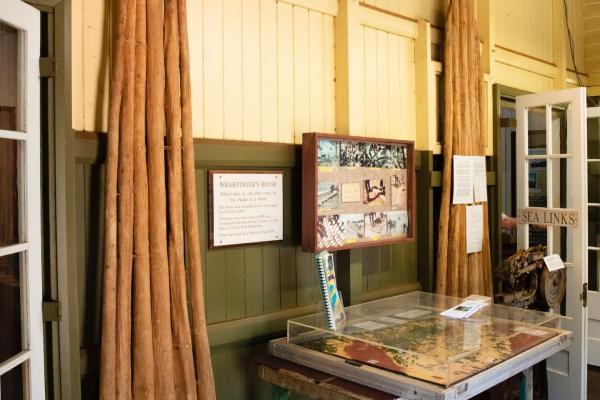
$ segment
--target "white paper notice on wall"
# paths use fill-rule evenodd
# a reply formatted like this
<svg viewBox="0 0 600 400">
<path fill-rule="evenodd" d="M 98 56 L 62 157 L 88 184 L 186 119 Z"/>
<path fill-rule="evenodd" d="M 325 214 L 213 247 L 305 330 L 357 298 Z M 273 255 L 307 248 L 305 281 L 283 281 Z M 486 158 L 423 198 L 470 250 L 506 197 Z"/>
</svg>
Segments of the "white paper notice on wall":
<svg viewBox="0 0 600 400">
<path fill-rule="evenodd" d="M 473 203 L 473 166 L 472 157 L 467 156 L 453 155 L 453 204 L 468 204 Z"/>
<path fill-rule="evenodd" d="M 564 268 L 565 268 L 565 266 L 559 254 L 553 254 L 543 258 L 544 262 L 545 262 L 546 266 L 550 272 Z"/>
<path fill-rule="evenodd" d="M 482 250 L 483 236 L 483 209 L 482 205 L 466 206 L 466 230 L 467 254 L 479 252 Z"/>
<path fill-rule="evenodd" d="M 485 156 L 472 156 L 473 166 L 473 176 L 474 194 L 474 198 L 475 202 L 487 202 L 487 190 L 486 171 Z"/>
</svg>

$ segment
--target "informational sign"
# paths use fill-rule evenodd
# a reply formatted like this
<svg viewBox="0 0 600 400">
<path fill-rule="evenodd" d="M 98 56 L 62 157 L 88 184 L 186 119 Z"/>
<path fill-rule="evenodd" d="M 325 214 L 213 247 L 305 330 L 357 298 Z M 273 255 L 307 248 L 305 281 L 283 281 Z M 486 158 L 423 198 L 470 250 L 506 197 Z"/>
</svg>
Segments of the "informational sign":
<svg viewBox="0 0 600 400">
<path fill-rule="evenodd" d="M 466 206 L 466 232 L 467 252 L 468 254 L 482 251 L 483 237 L 483 209 L 482 205 Z"/>
<path fill-rule="evenodd" d="M 543 258 L 544 261 L 547 267 L 550 272 L 560 269 L 565 268 L 565 266 L 559 254 L 553 254 Z"/>
<path fill-rule="evenodd" d="M 468 204 L 473 203 L 474 199 L 473 194 L 474 194 L 473 185 L 473 163 L 471 157 L 467 156 L 453 155 L 453 204 Z"/>
<path fill-rule="evenodd" d="M 211 247 L 218 247 L 254 243 L 278 241 L 283 240 L 283 192 L 282 188 L 283 172 L 277 171 L 209 171 L 209 181 L 210 243 Z"/>
<path fill-rule="evenodd" d="M 553 226 L 562 226 L 574 228 L 578 226 L 578 212 L 573 209 L 559 209 L 530 207 L 532 208 L 522 208 L 517 211 L 517 222 L 520 224 L 529 224 Z"/>
</svg>

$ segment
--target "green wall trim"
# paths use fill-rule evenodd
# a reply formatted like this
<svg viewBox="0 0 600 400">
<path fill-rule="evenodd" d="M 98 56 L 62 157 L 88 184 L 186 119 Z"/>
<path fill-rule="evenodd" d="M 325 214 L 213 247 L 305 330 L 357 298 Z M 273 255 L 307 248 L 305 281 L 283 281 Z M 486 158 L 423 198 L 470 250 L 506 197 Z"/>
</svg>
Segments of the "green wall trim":
<svg viewBox="0 0 600 400">
<path fill-rule="evenodd" d="M 306 315 L 313 314 L 318 312 L 318 304 L 304 306 L 272 313 L 259 315 L 254 317 L 246 318 L 208 325 L 208 329 L 209 341 L 212 347 L 234 344 L 248 344 L 267 339 L 276 337 L 285 336 L 287 327 L 287 320 Z"/>
</svg>

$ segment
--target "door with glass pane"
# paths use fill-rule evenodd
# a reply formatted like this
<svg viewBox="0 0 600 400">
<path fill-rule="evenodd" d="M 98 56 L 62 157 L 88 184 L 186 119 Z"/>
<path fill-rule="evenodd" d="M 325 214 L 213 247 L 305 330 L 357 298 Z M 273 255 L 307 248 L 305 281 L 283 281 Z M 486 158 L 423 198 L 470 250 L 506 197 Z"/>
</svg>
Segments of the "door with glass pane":
<svg viewBox="0 0 600 400">
<path fill-rule="evenodd" d="M 0 399 L 44 399 L 44 366 L 43 353 L 41 245 L 39 102 L 39 59 L 40 19 L 38 11 L 19 0 L 3 0 L 0 9 Z"/>
<path fill-rule="evenodd" d="M 589 290 L 588 295 L 589 315 L 588 338 L 588 364 L 600 366 L 600 107 L 588 108 L 587 117 L 587 151 L 588 219 L 588 270 Z"/>
<path fill-rule="evenodd" d="M 517 190 L 517 209 L 536 207 L 547 209 L 568 209 L 577 211 L 579 224 L 575 227 L 547 226 L 540 224 L 519 224 L 517 228 L 518 249 L 538 244 L 546 245 L 548 254 L 559 254 L 566 264 L 566 287 L 565 306 L 560 310 L 552 310 L 564 314 L 563 328 L 574 332 L 574 341 L 572 345 L 547 360 L 549 395 L 550 399 L 582 399 L 586 398 L 587 372 L 587 309 L 584 305 L 582 294 L 587 283 L 587 201 L 586 129 L 586 96 L 585 87 L 565 90 L 520 96 L 516 98 L 517 125 L 516 152 Z"/>
</svg>

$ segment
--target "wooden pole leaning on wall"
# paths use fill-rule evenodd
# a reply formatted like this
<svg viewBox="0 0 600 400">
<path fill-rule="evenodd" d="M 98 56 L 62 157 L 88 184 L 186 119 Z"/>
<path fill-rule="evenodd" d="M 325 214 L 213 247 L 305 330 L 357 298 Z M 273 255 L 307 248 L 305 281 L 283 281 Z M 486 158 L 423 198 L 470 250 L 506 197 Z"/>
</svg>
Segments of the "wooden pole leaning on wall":
<svg viewBox="0 0 600 400">
<path fill-rule="evenodd" d="M 102 321 L 101 329 L 102 333 L 102 346 L 100 366 L 100 398 L 104 400 L 116 399 L 116 325 L 117 313 L 116 309 L 117 263 L 117 181 L 119 137 L 119 121 L 122 91 L 124 67 L 124 40 L 127 11 L 125 2 L 120 2 L 118 9 L 115 51 L 111 74 L 106 165 L 105 214 L 103 282 Z"/>
<path fill-rule="evenodd" d="M 135 206 L 134 227 L 134 289 L 133 312 L 135 316 L 133 320 L 133 398 L 138 399 L 154 399 L 154 361 L 150 281 L 150 264 L 148 226 L 148 183 L 146 149 L 146 59 L 147 55 L 146 46 L 146 0 L 137 0 L 136 25 L 135 72 L 134 127 L 134 202 Z"/>
<path fill-rule="evenodd" d="M 169 209 L 169 241 L 168 245 L 171 286 L 171 306 L 173 326 L 174 355 L 176 392 L 176 398 L 196 399 L 196 384 L 188 309 L 185 277 L 184 254 L 182 187 L 182 140 L 179 53 L 179 37 L 177 0 L 165 0 L 165 55 L 166 77 L 166 113 L 168 149 L 168 160 L 167 165 L 169 185 L 168 189 Z"/>
<path fill-rule="evenodd" d="M 464 297 L 472 293 L 492 295 L 491 266 L 487 217 L 487 203 L 483 202 L 483 243 L 481 252 L 466 254 L 466 204 L 453 205 L 451 197 L 452 191 L 452 179 L 453 155 L 485 156 L 485 131 L 483 123 L 483 82 L 480 67 L 479 45 L 474 14 L 474 0 L 450 0 L 447 12 L 445 30 L 445 61 L 444 65 L 445 87 L 445 116 L 443 154 L 442 197 L 440 211 L 438 244 L 436 293 Z"/>
<path fill-rule="evenodd" d="M 149 192 L 149 233 L 151 276 L 151 293 L 155 372 L 155 396 L 159 399 L 175 399 L 174 383 L 173 348 L 170 303 L 169 273 L 166 224 L 167 219 L 166 204 L 166 190 L 164 156 L 164 143 L 165 121 L 164 107 L 165 77 L 163 38 L 163 0 L 147 0 L 147 43 L 148 47 L 147 70 L 147 132 L 148 166 Z"/>
<path fill-rule="evenodd" d="M 191 93 L 185 0 L 124 0 L 119 8 L 115 63 L 112 69 L 107 162 L 106 215 L 100 398 L 105 399 L 216 399 L 205 316 L 195 178 L 194 151 L 191 127 Z M 189 248 L 193 333 L 191 327 L 188 306 L 184 251 L 185 245 Z M 165 173 L 165 149 L 167 153 L 167 177 Z M 168 143 L 165 148 L 165 131 Z"/>
<path fill-rule="evenodd" d="M 124 60 L 124 78 L 119 135 L 119 148 L 117 184 L 118 192 L 118 224 L 117 235 L 118 239 L 117 286 L 117 337 L 116 350 L 117 398 L 126 400 L 132 398 L 131 385 L 131 325 L 132 267 L 133 233 L 133 162 L 134 92 L 135 56 L 136 0 L 127 0 L 127 15 Z"/>
<path fill-rule="evenodd" d="M 180 75 L 182 119 L 183 167 L 184 210 L 185 216 L 185 235 L 189 258 L 190 283 L 192 307 L 193 339 L 195 358 L 198 398 L 202 400 L 209 400 L 216 399 L 213 371 L 210 356 L 210 349 L 207 332 L 204 299 L 204 288 L 202 274 L 198 215 L 196 198 L 194 148 L 192 134 L 191 91 L 189 51 L 186 0 L 178 0 L 179 43 L 180 51 Z"/>
</svg>

